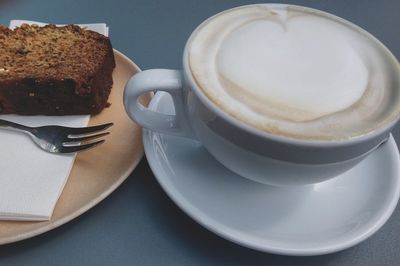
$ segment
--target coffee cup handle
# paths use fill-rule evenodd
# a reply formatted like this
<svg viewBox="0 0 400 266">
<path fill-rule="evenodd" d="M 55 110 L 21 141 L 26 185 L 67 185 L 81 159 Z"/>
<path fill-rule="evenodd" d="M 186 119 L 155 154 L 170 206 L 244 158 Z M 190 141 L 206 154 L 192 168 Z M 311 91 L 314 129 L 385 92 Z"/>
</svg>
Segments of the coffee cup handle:
<svg viewBox="0 0 400 266">
<path fill-rule="evenodd" d="M 183 98 L 182 72 L 178 70 L 162 69 L 150 69 L 135 74 L 126 84 L 124 92 L 124 104 L 126 111 L 131 119 L 136 122 L 141 126 L 150 130 L 157 132 L 184 137 L 193 138 L 192 130 L 188 123 L 184 109 Z M 139 97 L 144 94 L 155 90 L 160 91 L 164 91 L 170 94 L 172 97 L 175 109 L 175 115 L 164 114 L 150 110 L 139 102 Z"/>
</svg>

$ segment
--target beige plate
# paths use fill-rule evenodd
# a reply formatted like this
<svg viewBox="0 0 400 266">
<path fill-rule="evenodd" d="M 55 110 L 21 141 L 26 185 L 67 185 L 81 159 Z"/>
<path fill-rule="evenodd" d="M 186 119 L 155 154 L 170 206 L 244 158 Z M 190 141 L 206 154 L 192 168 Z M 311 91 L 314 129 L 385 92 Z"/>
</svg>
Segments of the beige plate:
<svg viewBox="0 0 400 266">
<path fill-rule="evenodd" d="M 51 220 L 44 222 L 20 222 L 0 221 L 0 245 L 26 239 L 48 231 L 61 225 L 71 220 L 90 209 L 106 197 L 120 185 L 130 174 L 142 158 L 143 154 L 142 133 L 141 128 L 132 122 L 126 114 L 123 105 L 123 93 L 124 85 L 130 77 L 140 70 L 132 61 L 119 52 L 114 50 L 116 65 L 113 75 L 114 84 L 109 101 L 113 104 L 100 114 L 91 118 L 89 124 L 94 125 L 113 121 L 114 125 L 110 130 L 111 134 L 107 136 L 105 143 L 93 149 L 78 154 L 67 183 L 57 204 Z M 150 96 L 145 96 L 142 100 L 145 105 L 150 101 Z"/>
</svg>

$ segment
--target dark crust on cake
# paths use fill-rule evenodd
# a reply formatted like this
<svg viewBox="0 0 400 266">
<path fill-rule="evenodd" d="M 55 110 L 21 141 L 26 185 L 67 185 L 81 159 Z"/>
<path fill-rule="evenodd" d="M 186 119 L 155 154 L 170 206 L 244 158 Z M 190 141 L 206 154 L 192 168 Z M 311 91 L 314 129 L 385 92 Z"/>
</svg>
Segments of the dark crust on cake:
<svg viewBox="0 0 400 266">
<path fill-rule="evenodd" d="M 112 72 L 115 66 L 115 59 L 109 38 L 95 32 L 83 29 L 75 25 L 60 27 L 49 25 L 42 27 L 24 25 L 14 30 L 10 30 L 0 25 L 0 49 L 7 52 L 0 56 L 0 114 L 40 115 L 58 115 L 97 114 L 109 105 L 107 101 L 113 83 L 112 78 Z"/>
</svg>

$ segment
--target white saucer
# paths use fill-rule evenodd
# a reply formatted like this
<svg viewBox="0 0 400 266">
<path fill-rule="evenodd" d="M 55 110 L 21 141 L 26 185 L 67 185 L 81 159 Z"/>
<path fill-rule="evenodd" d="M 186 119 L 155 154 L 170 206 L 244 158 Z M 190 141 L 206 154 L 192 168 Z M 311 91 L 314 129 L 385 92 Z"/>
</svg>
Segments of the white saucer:
<svg viewBox="0 0 400 266">
<path fill-rule="evenodd" d="M 222 166 L 202 147 L 195 141 L 156 133 L 145 130 L 143 140 L 147 159 L 158 181 L 169 196 L 179 207 L 200 224 L 222 237 L 241 245 L 264 252 L 291 255 L 315 255 L 335 252 L 356 245 L 376 232 L 387 220 L 395 209 L 400 194 L 399 163 L 399 156 L 397 147 L 393 137 L 352 170 L 331 180 L 319 184 L 292 188 L 280 188 L 263 185 L 248 180 L 233 173 Z M 158 92 L 151 102 L 150 108 L 165 113 L 173 113 L 172 102 L 168 94 Z"/>
</svg>

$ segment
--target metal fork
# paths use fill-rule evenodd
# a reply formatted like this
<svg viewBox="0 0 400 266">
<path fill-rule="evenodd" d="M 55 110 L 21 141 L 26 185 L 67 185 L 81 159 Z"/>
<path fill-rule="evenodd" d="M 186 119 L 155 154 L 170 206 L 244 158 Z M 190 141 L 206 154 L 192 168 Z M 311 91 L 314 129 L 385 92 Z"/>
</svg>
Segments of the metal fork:
<svg viewBox="0 0 400 266">
<path fill-rule="evenodd" d="M 87 141 L 100 138 L 109 134 L 109 132 L 101 132 L 113 125 L 113 123 L 109 123 L 90 127 L 75 128 L 53 125 L 37 127 L 31 127 L 0 119 L 0 128 L 5 129 L 22 132 L 28 134 L 35 143 L 42 149 L 51 153 L 72 153 L 82 151 L 96 146 L 103 143 L 105 139 L 87 143 Z"/>
</svg>

